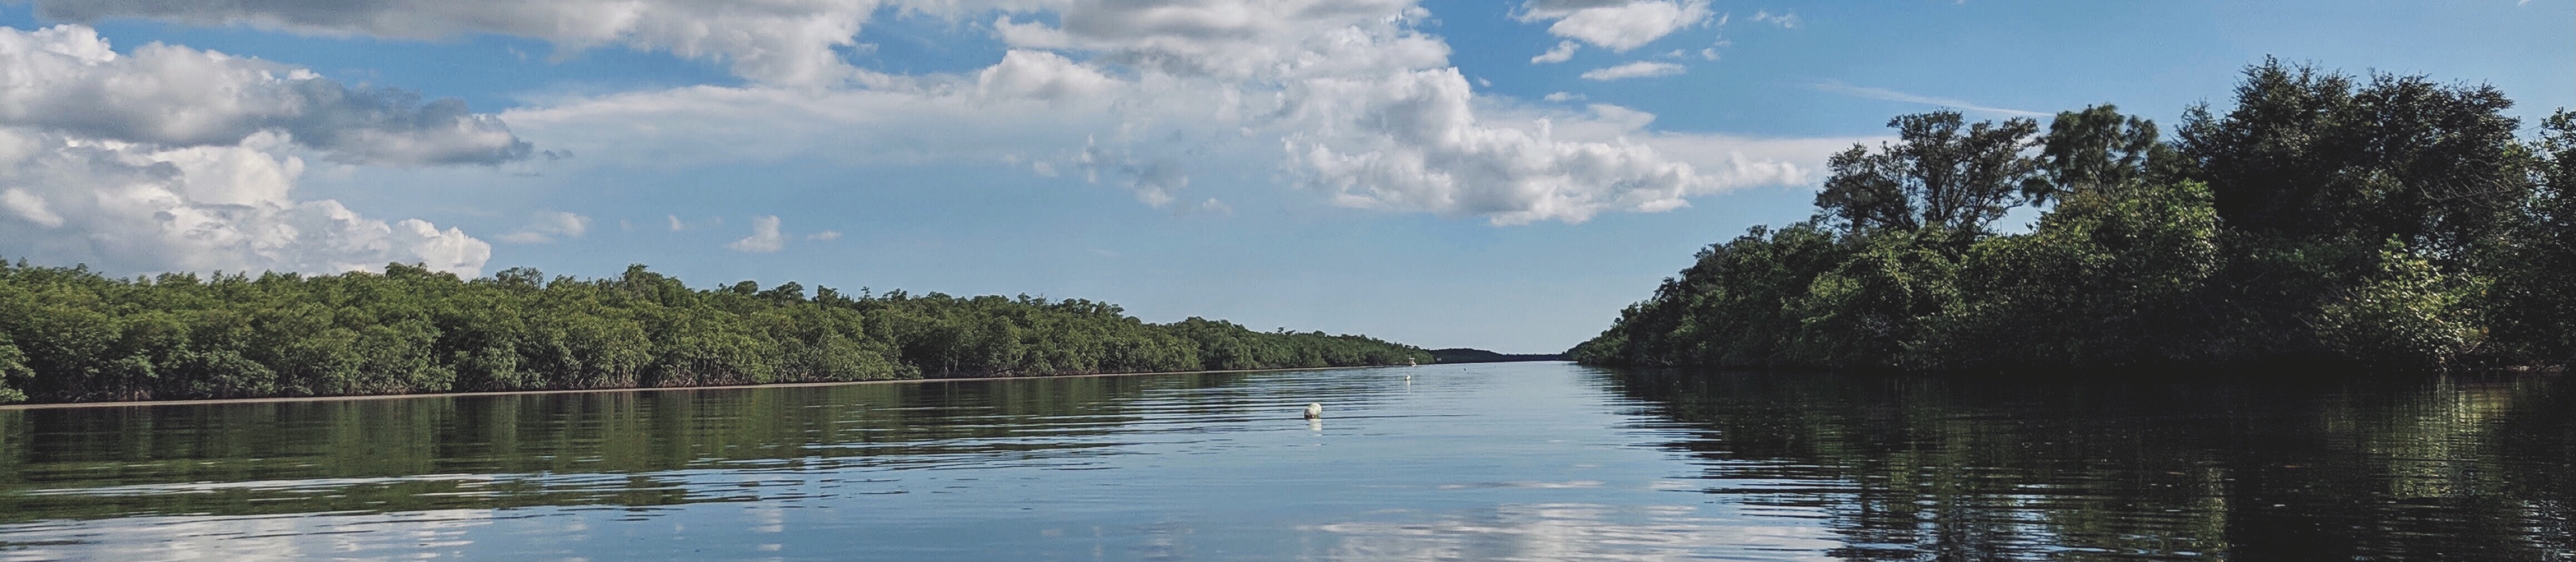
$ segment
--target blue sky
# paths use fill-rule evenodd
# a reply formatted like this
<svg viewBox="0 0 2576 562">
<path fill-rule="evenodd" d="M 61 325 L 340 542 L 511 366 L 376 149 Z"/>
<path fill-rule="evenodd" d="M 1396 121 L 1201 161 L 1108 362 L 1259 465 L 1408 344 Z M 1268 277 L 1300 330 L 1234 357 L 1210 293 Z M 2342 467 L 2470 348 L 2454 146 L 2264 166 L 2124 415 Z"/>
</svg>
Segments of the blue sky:
<svg viewBox="0 0 2576 562">
<path fill-rule="evenodd" d="M 256 0 L 213 6 L 107 0 L 0 4 L 0 186 L 0 255 L 119 272 L 269 269 L 331 272 L 402 260 L 472 274 L 524 266 L 564 275 L 604 276 L 639 262 L 706 286 L 737 281 L 1108 300 L 1151 322 L 1205 315 L 1253 326 L 1369 334 L 1418 345 L 1551 353 L 1590 337 L 1703 246 L 1759 225 L 1804 219 L 1825 153 L 1878 137 L 1889 116 L 1953 106 L 1981 119 L 2048 113 L 2104 102 L 2168 123 L 2192 103 L 2223 102 L 2240 69 L 2268 55 L 2356 73 L 2377 70 L 2499 86 L 2529 121 L 2576 99 L 2576 1 L 2051 3 L 2047 2 L 1732 3 L 1661 0 L 1420 1 L 1404 0 L 795 0 L 778 2 L 385 0 L 328 7 Z"/>
</svg>

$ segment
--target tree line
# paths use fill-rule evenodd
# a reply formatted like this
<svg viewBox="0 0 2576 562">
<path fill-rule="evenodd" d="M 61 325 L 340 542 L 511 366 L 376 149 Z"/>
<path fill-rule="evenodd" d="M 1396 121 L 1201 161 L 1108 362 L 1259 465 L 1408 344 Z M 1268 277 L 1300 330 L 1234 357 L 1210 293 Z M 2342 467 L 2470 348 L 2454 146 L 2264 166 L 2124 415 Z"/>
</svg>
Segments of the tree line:
<svg viewBox="0 0 2576 562">
<path fill-rule="evenodd" d="M 109 401 L 611 388 L 1383 365 L 1432 361 L 1420 348 L 1354 335 L 1255 331 L 1230 322 L 1195 317 L 1168 324 L 1145 323 L 1112 304 L 1079 299 L 862 292 L 856 296 L 791 282 L 764 289 L 751 280 L 715 289 L 695 289 L 638 264 L 614 279 L 548 278 L 535 269 L 513 268 L 477 280 L 396 263 L 379 273 L 357 272 L 323 276 L 171 273 L 132 279 L 110 278 L 86 268 L 32 266 L 0 262 L 0 403 Z"/>
<path fill-rule="evenodd" d="M 2351 75 L 2269 60 L 2246 69 L 2229 108 L 2194 105 L 2167 138 L 2156 123 L 2103 105 L 2058 114 L 2044 129 L 2032 118 L 1970 123 L 1953 111 L 1895 117 L 1896 141 L 1834 154 L 1812 218 L 1780 228 L 1761 227 L 1698 252 L 1695 263 L 1623 313 L 1609 329 L 1568 353 L 1591 364 L 1942 371 L 2089 368 L 2251 368 L 2341 366 L 2386 370 L 2564 365 L 2576 352 L 2576 207 L 2576 114 L 2561 108 L 2529 132 L 2508 111 L 2513 102 L 2491 86 L 2440 83 L 2421 76 Z M 1998 233 L 1991 225 L 2018 206 L 2042 211 L 2029 233 Z"/>
</svg>

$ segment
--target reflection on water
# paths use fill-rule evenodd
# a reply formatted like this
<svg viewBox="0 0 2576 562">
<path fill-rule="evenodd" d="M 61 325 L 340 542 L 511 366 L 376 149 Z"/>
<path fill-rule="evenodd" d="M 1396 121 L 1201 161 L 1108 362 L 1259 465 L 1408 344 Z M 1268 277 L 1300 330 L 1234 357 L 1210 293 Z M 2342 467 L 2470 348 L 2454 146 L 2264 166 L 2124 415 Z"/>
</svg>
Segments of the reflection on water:
<svg viewBox="0 0 2576 562">
<path fill-rule="evenodd" d="M 1315 529 L 1343 536 L 1323 556 L 1339 560 L 1668 560 L 1703 558 L 1709 552 L 1733 552 L 1726 558 L 1740 560 L 1782 560 L 1821 559 L 1817 554 L 1833 547 L 1835 543 L 1800 525 L 1700 516 L 1697 507 L 1686 505 L 1617 505 L 1564 503 L 1560 504 L 1506 504 L 1489 509 L 1467 510 L 1416 523 L 1350 522 L 1319 525 Z"/>
<path fill-rule="evenodd" d="M 1595 560 L 2354 559 L 2569 560 L 2573 423 L 2557 377 L 2421 379 L 2296 386 L 2211 382 L 2089 384 L 1686 372 L 1618 372 L 1540 363 L 1246 374 L 1179 375 L 41 410 L 0 410 L 0 560 L 493 559 L 1126 559 Z M 1327 404 L 1325 420 L 1300 419 L 1306 402 Z"/>
<path fill-rule="evenodd" d="M 1737 502 L 1817 510 L 1841 543 L 1830 555 L 1850 560 L 2110 559 L 2576 560 L 2568 510 L 2575 505 L 2576 423 L 2558 377 L 2404 379 L 2298 384 L 2192 381 L 2088 383 L 1636 371 L 1610 378 L 1611 386 L 1681 435 L 1665 444 L 1704 465 L 1705 492 Z"/>
</svg>

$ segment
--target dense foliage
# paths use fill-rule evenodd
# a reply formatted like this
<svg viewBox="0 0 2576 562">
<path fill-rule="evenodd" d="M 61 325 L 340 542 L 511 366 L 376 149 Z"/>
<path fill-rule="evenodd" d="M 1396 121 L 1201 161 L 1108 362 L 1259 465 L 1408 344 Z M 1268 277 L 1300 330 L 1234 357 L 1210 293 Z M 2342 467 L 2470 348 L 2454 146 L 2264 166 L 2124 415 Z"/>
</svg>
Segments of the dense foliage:
<svg viewBox="0 0 2576 562">
<path fill-rule="evenodd" d="M 2103 105 L 2057 115 L 2044 134 L 2032 119 L 1971 124 L 1949 111 L 1895 118 L 1898 140 L 1834 155 L 1813 219 L 1711 246 L 1598 337 L 1570 351 L 1576 360 L 1594 364 L 1912 370 L 2343 365 L 2404 369 L 2562 365 L 2576 353 L 2576 208 L 2576 114 L 2560 109 L 2526 140 L 2505 96 L 2491 87 L 2440 84 L 2421 77 L 2353 77 L 2270 60 L 2248 69 L 2230 110 L 2194 107 L 2169 141 L 2154 123 Z M 2044 210 L 2030 233 L 1997 234 L 1990 223 L 2024 204 Z"/>
<path fill-rule="evenodd" d="M 1433 360 L 1418 348 L 1353 335 L 1253 331 L 1232 323 L 1194 318 L 1171 324 L 1147 324 L 1106 303 L 1022 297 L 841 293 L 824 287 L 811 296 L 796 282 L 765 289 L 750 281 L 715 290 L 698 290 L 636 265 L 615 279 L 546 278 L 532 269 L 513 269 L 473 281 L 395 263 L 382 274 L 360 272 L 332 276 L 167 274 L 134 280 L 108 278 L 83 268 L 33 267 L 0 263 L 0 402 L 50 402 L 683 386 L 860 380 L 1381 365 Z"/>
</svg>

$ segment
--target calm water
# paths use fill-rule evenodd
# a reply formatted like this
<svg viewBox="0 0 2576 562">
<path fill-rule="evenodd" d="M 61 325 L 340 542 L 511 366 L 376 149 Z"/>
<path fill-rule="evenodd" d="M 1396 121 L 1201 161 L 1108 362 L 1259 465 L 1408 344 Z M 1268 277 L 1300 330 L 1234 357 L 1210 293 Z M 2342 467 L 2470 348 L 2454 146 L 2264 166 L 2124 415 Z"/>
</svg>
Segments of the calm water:
<svg viewBox="0 0 2576 562">
<path fill-rule="evenodd" d="M 1905 378 L 1607 371 L 1550 362 L 1251 374 L 1167 375 L 815 387 L 0 411 L 0 560 L 328 559 L 1599 559 L 1900 560 L 2335 559 L 2576 560 L 2569 509 L 2576 506 L 2576 406 L 2559 377 L 2413 379 L 2290 385 L 2225 383 L 2028 384 Z M 1297 418 L 1308 401 L 1328 405 L 1320 425 Z"/>
</svg>

